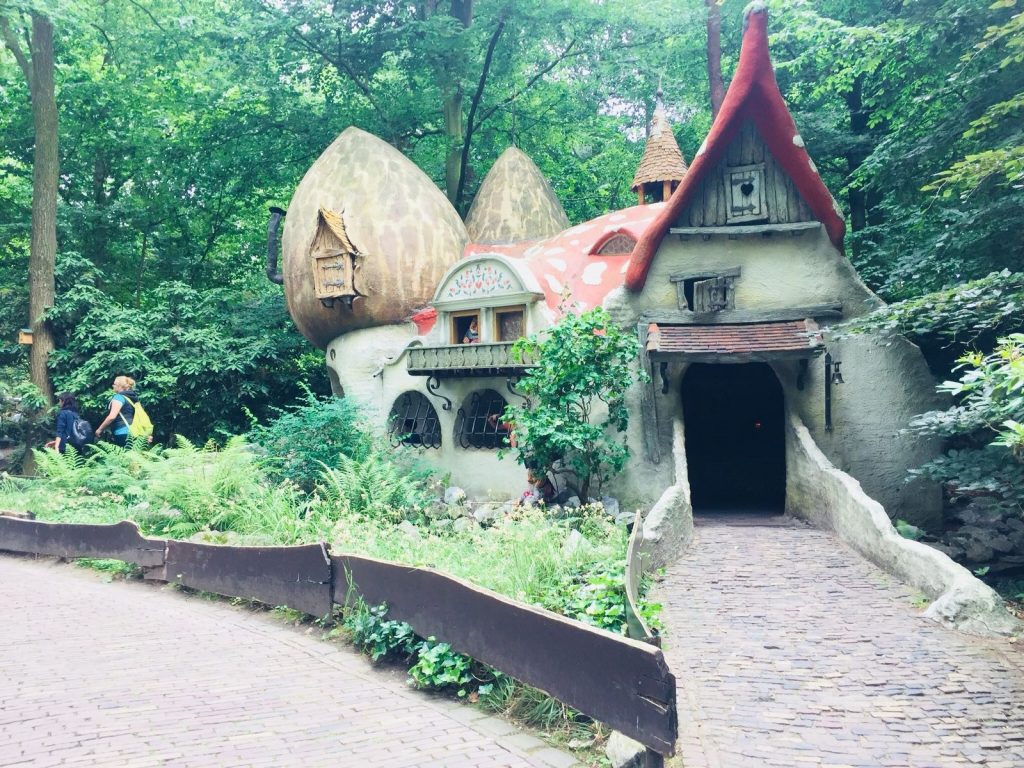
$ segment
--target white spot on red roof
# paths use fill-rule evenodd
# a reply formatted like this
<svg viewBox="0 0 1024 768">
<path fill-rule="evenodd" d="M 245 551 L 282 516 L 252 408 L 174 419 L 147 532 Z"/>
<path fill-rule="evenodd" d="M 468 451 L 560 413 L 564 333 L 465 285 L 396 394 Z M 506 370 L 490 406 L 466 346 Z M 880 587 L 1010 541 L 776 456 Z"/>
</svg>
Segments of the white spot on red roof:
<svg viewBox="0 0 1024 768">
<path fill-rule="evenodd" d="M 810 167 L 813 172 L 818 173 L 816 166 L 812 159 L 808 158 L 809 167 Z"/>
<path fill-rule="evenodd" d="M 707 147 L 707 143 L 706 139 L 701 145 L 697 151 L 695 156 L 703 155 L 706 151 Z"/>
<path fill-rule="evenodd" d="M 602 280 L 602 276 L 607 267 L 607 262 L 596 262 L 585 267 L 582 273 L 582 280 L 585 284 L 592 285 L 600 285 Z"/>
<path fill-rule="evenodd" d="M 562 259 L 552 258 L 547 259 L 547 263 L 556 269 L 562 272 L 566 271 L 566 262 Z"/>
<path fill-rule="evenodd" d="M 563 284 L 554 276 L 549 274 L 545 274 L 544 276 L 551 290 L 556 293 L 561 293 L 563 288 Z"/>
<path fill-rule="evenodd" d="M 794 134 L 792 141 L 794 145 L 801 148 L 805 147 L 804 139 L 798 134 Z"/>
</svg>

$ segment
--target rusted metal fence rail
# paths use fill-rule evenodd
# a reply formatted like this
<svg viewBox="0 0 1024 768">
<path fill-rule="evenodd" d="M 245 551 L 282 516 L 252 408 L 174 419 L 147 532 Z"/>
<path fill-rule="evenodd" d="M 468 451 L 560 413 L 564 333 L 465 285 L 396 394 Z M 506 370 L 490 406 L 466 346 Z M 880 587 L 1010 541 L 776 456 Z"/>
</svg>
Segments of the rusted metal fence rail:
<svg viewBox="0 0 1024 768">
<path fill-rule="evenodd" d="M 549 694 L 634 739 L 661 756 L 673 755 L 677 733 L 675 681 L 659 649 L 650 644 L 624 638 L 511 599 L 439 572 L 352 555 L 329 555 L 326 543 L 291 547 L 246 547 L 214 546 L 142 537 L 136 524 L 127 521 L 108 526 L 48 523 L 0 516 L 0 550 L 72 558 L 82 557 L 119 559 L 143 566 L 146 578 L 178 583 L 196 589 L 288 607 L 319 617 L 330 613 L 334 605 L 357 593 L 368 604 L 388 603 L 388 618 L 408 622 L 420 636 L 434 636 L 463 652 Z"/>
</svg>

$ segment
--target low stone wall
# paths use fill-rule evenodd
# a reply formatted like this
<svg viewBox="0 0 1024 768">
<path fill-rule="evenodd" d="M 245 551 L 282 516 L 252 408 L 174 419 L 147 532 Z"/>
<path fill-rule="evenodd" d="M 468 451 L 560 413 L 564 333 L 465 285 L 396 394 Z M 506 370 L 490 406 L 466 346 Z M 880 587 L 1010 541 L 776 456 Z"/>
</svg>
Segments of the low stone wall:
<svg viewBox="0 0 1024 768">
<path fill-rule="evenodd" d="M 648 570 L 660 568 L 674 561 L 689 544 L 693 534 L 693 515 L 687 469 L 684 428 L 681 419 L 675 417 L 672 427 L 673 441 L 672 450 L 674 481 L 663 493 L 644 519 L 642 552 L 645 557 L 645 564 Z"/>
<path fill-rule="evenodd" d="M 790 412 L 786 432 L 787 472 L 786 512 L 807 520 L 818 526 L 835 531 L 838 536 L 869 560 L 922 592 L 933 601 L 925 613 L 926 617 L 968 632 L 1006 635 L 1021 632 L 1024 626 L 1009 614 L 997 593 L 944 554 L 924 544 L 901 537 L 895 530 L 884 508 L 865 493 L 857 480 L 833 466 L 819 449 L 798 416 Z"/>
</svg>

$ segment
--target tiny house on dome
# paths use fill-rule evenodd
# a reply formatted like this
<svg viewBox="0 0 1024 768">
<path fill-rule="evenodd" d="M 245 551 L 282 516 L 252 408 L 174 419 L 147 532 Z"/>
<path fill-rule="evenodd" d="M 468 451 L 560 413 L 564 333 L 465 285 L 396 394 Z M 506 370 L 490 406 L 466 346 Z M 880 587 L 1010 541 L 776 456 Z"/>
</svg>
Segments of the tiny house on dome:
<svg viewBox="0 0 1024 768">
<path fill-rule="evenodd" d="M 395 149 L 354 128 L 347 129 L 306 174 L 290 203 L 284 239 L 284 284 L 290 312 L 305 336 L 323 349 L 335 392 L 361 401 L 397 445 L 405 443 L 472 495 L 519 496 L 526 473 L 511 457 L 497 456 L 509 433 L 501 415 L 531 363 L 509 354 L 514 340 L 555 324 L 567 298 L 581 309 L 603 305 L 620 326 L 635 329 L 643 349 L 638 361 L 651 378 L 630 390 L 629 464 L 607 490 L 627 508 L 657 509 L 676 540 L 701 510 L 791 510 L 803 503 L 796 492 L 809 469 L 795 441 L 805 432 L 830 463 L 855 479 L 892 514 L 925 526 L 941 513 L 938 487 L 905 480 L 907 471 L 934 456 L 937 445 L 899 433 L 914 415 L 937 405 L 932 380 L 919 350 L 904 339 L 830 339 L 829 326 L 881 305 L 844 255 L 845 222 L 841 211 L 819 175 L 777 86 L 768 51 L 767 12 L 757 2 L 748 9 L 738 68 L 708 135 L 688 166 L 669 126 L 660 92 L 643 158 L 631 183 L 639 204 L 571 226 L 550 184 L 527 156 L 515 147 L 503 153 L 484 180 L 464 224 L 438 189 Z"/>
</svg>

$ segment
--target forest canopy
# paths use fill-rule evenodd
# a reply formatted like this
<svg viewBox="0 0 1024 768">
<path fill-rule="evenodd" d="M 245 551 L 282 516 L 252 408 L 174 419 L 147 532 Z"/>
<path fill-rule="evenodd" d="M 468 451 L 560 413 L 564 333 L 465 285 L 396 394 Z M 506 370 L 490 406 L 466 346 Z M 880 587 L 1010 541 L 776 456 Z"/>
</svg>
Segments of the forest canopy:
<svg viewBox="0 0 1024 768">
<path fill-rule="evenodd" d="M 0 381 L 8 392 L 28 378 L 28 354 L 14 339 L 30 321 L 28 282 L 33 226 L 33 174 L 40 138 L 45 31 L 50 28 L 56 117 L 55 294 L 44 315 L 54 345 L 48 367 L 56 388 L 73 387 L 97 406 L 115 373 L 129 371 L 145 379 L 157 411 L 174 415 L 163 427 L 196 439 L 246 426 L 245 408 L 259 416 L 300 396 L 303 380 L 322 393 L 328 387 L 317 355 L 290 326 L 280 289 L 262 276 L 268 205 L 285 206 L 304 172 L 341 130 L 353 124 L 390 142 L 424 170 L 464 214 L 492 161 L 510 144 L 525 150 L 551 181 L 573 223 L 626 206 L 659 83 L 684 157 L 692 158 L 712 122 L 709 58 L 719 61 L 726 86 L 738 58 L 743 2 L 704 0 L 518 0 L 314 1 L 298 0 L 0 0 Z M 1024 243 L 1011 228 L 1024 217 L 1024 24 L 1019 0 L 893 1 L 808 0 L 768 3 L 776 75 L 810 152 L 848 218 L 848 254 L 866 282 L 886 300 L 913 299 L 993 274 L 996 282 L 1024 264 Z M 720 50 L 707 32 L 720 23 Z"/>
</svg>

